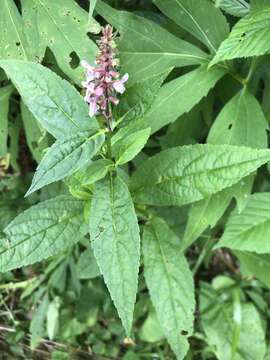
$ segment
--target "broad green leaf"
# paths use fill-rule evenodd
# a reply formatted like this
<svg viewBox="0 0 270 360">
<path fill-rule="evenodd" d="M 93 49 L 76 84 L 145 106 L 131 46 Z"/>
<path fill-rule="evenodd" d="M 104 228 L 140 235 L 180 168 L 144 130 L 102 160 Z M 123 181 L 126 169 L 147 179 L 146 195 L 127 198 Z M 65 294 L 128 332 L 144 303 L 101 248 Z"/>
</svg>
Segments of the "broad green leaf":
<svg viewBox="0 0 270 360">
<path fill-rule="evenodd" d="M 150 109 L 147 113 L 145 117 L 151 127 L 151 131 L 154 132 L 166 125 L 174 121 L 179 117 L 193 108 L 201 99 L 207 95 L 210 89 L 214 87 L 216 83 L 225 73 L 223 70 L 215 68 L 215 69 L 208 70 L 206 65 L 198 68 L 176 79 L 169 82 L 162 86 L 156 97 L 154 102 Z"/>
<path fill-rule="evenodd" d="M 57 76 L 56 74 L 41 65 L 23 61 L 9 60 L 1 60 L 0 65 L 5 71 L 7 75 L 12 81 L 22 97 L 24 102 L 35 117 L 47 131 L 57 138 L 61 138 L 72 135 L 81 131 L 93 128 L 97 128 L 97 121 L 93 118 L 89 118 L 87 106 L 80 95 L 71 84 Z"/>
<path fill-rule="evenodd" d="M 9 102 L 9 98 L 13 90 L 13 86 L 10 86 L 12 85 L 1 88 L 0 89 L 0 156 L 2 156 L 6 155 L 7 151 L 7 147 L 8 127 L 8 120 Z"/>
<path fill-rule="evenodd" d="M 118 177 L 113 177 L 112 175 L 97 183 L 94 188 L 91 204 L 89 229 L 92 246 L 99 267 L 122 322 L 127 334 L 130 334 L 137 289 L 140 254 L 140 244 L 139 229 L 133 203 L 126 184 Z"/>
<path fill-rule="evenodd" d="M 46 43 L 43 38 L 39 30 L 38 23 L 39 22 L 38 15 L 38 6 L 34 0 L 21 0 L 22 12 L 23 25 L 23 29 L 27 42 L 27 49 L 30 54 L 31 59 L 32 59 L 36 62 L 41 62 L 44 56 L 46 48 Z"/>
<path fill-rule="evenodd" d="M 215 7 L 214 4 L 207 0 L 154 0 L 154 2 L 162 12 L 195 37 L 208 47 L 208 49 L 214 54 L 220 44 L 228 35 L 229 31 L 229 27 L 226 19 L 218 8 Z"/>
<path fill-rule="evenodd" d="M 252 0 L 250 1 L 251 3 L 251 11 L 257 11 L 269 6 L 269 1 L 267 0 Z"/>
<path fill-rule="evenodd" d="M 179 240 L 176 236 L 170 229 L 164 220 L 157 218 L 153 218 L 145 228 L 143 238 L 144 272 L 148 289 L 162 329 L 178 359 L 183 359 L 189 349 L 188 337 L 192 335 L 193 327 L 195 304 L 193 279 L 187 262 L 185 258 L 182 254 Z"/>
<path fill-rule="evenodd" d="M 93 156 L 98 152 L 104 141 L 104 133 L 101 131 L 96 133 L 90 132 L 78 133 L 72 136 L 62 139 L 57 140 L 51 147 L 45 155 L 39 165 L 33 178 L 31 186 L 26 195 L 28 195 L 37 190 L 51 183 L 58 181 L 67 177 L 79 170 L 88 164 Z"/>
<path fill-rule="evenodd" d="M 262 148 L 267 148 L 268 141 L 267 134 L 268 125 L 259 103 L 255 97 L 247 89 L 243 89 L 232 98 L 223 108 L 212 126 L 208 136 L 207 142 L 211 144 L 218 144 L 241 145 L 259 149 Z"/>
<path fill-rule="evenodd" d="M 60 68 L 70 77 L 78 82 L 83 79 L 84 69 L 79 66 L 79 61 L 84 59 L 93 64 L 97 48 L 97 47 L 93 41 L 88 38 L 87 31 L 88 15 L 86 11 L 81 8 L 74 0 L 60 0 L 56 1 L 46 0 L 35 0 L 35 2 L 38 6 L 38 24 L 39 32 L 42 36 L 42 40 L 52 51 Z"/>
<path fill-rule="evenodd" d="M 250 9 L 250 4 L 244 0 L 215 0 L 215 4 L 216 6 L 221 8 L 224 11 L 231 15 L 238 17 L 243 17 L 247 15 L 249 13 Z"/>
<path fill-rule="evenodd" d="M 100 32 L 101 28 L 100 24 L 94 19 L 93 15 L 97 1 L 98 0 L 90 0 L 88 16 L 88 30 L 92 33 L 98 34 Z"/>
<path fill-rule="evenodd" d="M 270 150 L 255 150 L 251 148 L 225 145 L 204 145 L 198 144 L 189 146 L 177 147 L 163 151 L 142 163 L 135 172 L 132 178 L 132 188 L 136 201 L 141 203 L 160 206 L 173 205 L 182 205 L 200 200 L 231 186 L 253 172 L 270 159 Z"/>
<path fill-rule="evenodd" d="M 93 250 L 89 247 L 83 252 L 82 252 L 76 265 L 76 269 L 79 279 L 90 279 L 95 278 L 100 275 L 100 273 L 96 260 L 94 256 Z"/>
<path fill-rule="evenodd" d="M 150 135 L 150 129 L 145 121 L 139 119 L 122 128 L 113 136 L 111 140 L 112 146 L 112 154 L 116 161 L 118 165 L 126 163 L 133 159 L 143 148 L 147 141 Z"/>
<path fill-rule="evenodd" d="M 44 151 L 50 146 L 50 140 L 48 135 L 45 129 L 37 122 L 35 118 L 22 101 L 21 104 L 21 114 L 25 132 L 27 144 L 35 160 L 39 163 L 44 155 Z"/>
<path fill-rule="evenodd" d="M 242 145 L 254 148 L 267 148 L 267 135 L 266 130 L 268 126 L 266 120 L 259 104 L 255 97 L 249 93 L 246 88 L 234 96 L 225 106 L 221 111 L 210 130 L 207 141 L 212 144 L 219 144 Z M 241 180 L 239 184 L 233 186 L 196 203 L 191 208 L 184 239 L 184 246 L 190 245 L 209 225 L 213 227 L 221 217 L 225 211 L 233 197 L 237 198 L 238 210 L 241 211 L 252 188 L 254 175 L 251 175 L 245 179 Z"/>
<path fill-rule="evenodd" d="M 270 52 L 270 35 L 269 31 L 270 21 L 270 7 L 266 7 L 251 13 L 236 23 L 229 36 L 220 46 L 215 57 L 209 65 L 213 65 L 221 61 L 244 57 L 247 57 L 263 55 Z"/>
<path fill-rule="evenodd" d="M 260 315 L 255 307 L 252 303 L 245 303 L 241 304 L 241 309 L 240 332 L 235 353 L 233 357 L 233 343 L 235 323 L 233 306 L 231 302 L 224 302 L 224 293 L 218 294 L 213 291 L 211 287 L 205 284 L 201 289 L 200 298 L 200 306 L 201 322 L 203 330 L 206 335 L 206 339 L 211 348 L 218 360 L 226 360 L 230 359 L 239 360 L 245 360 L 250 359 L 263 360 L 266 351 L 265 336 L 261 320 Z"/>
<path fill-rule="evenodd" d="M 81 239 L 85 233 L 85 225 L 82 214 L 83 210 L 83 202 L 74 199 L 68 196 L 59 196 L 49 200 L 45 201 L 33 206 L 16 217 L 7 227 L 4 231 L 6 238 L 2 241 L 0 255 L 0 271 L 4 272 L 40 261 L 67 249 Z"/>
<path fill-rule="evenodd" d="M 242 212 L 239 214 L 235 212 L 231 215 L 228 221 L 223 235 L 216 247 L 216 248 L 225 247 L 237 250 L 255 252 L 259 254 L 270 252 L 270 244 L 268 240 L 270 233 L 270 193 L 255 193 L 248 198 L 246 205 Z"/>
<path fill-rule="evenodd" d="M 118 11 L 101 1 L 98 1 L 96 9 L 99 14 L 120 31 L 121 35 L 121 41 L 119 45 L 121 64 L 122 70 L 130 74 L 130 84 L 153 76 L 166 70 L 173 66 L 179 67 L 183 66 L 199 64 L 203 63 L 207 61 L 208 55 L 195 46 L 173 35 L 157 24 L 147 19 L 125 11 Z"/>
<path fill-rule="evenodd" d="M 270 270 L 270 255 L 266 254 L 258 254 L 250 252 L 234 251 L 234 253 L 240 261 L 241 266 L 241 270 L 247 272 L 258 279 L 269 288 L 270 288 L 270 276 L 269 278 Z"/>
<path fill-rule="evenodd" d="M 22 19 L 14 1 L 8 0 L 2 0 L 1 3 L 0 22 L 1 26 L 0 37 L 0 59 L 18 59 L 25 60 L 30 59 L 28 52 L 28 46 L 25 35 L 23 29 L 23 24 Z"/>
</svg>

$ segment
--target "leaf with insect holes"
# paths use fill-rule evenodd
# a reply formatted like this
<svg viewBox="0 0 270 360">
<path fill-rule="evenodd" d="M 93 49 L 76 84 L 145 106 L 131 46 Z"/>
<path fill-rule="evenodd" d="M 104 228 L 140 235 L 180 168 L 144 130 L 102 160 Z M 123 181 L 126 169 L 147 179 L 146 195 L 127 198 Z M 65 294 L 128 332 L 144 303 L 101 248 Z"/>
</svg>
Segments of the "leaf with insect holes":
<svg viewBox="0 0 270 360">
<path fill-rule="evenodd" d="M 162 329 L 178 359 L 183 359 L 186 354 L 189 347 L 188 336 L 192 335 L 193 327 L 195 304 L 193 278 L 187 262 L 181 250 L 180 241 L 168 226 L 165 221 L 159 218 L 153 218 L 144 229 L 143 240 L 144 270 L 146 282 L 150 292 L 151 299 L 156 310 L 159 321 Z"/>
</svg>

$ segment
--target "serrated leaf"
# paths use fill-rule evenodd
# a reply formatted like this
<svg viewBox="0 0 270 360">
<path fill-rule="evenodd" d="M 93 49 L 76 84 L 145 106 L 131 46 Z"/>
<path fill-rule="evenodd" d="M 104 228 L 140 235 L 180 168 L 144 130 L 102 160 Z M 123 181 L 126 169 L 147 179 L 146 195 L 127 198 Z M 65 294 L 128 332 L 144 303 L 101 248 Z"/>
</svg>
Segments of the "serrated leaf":
<svg viewBox="0 0 270 360">
<path fill-rule="evenodd" d="M 69 0 L 60 0 L 56 1 L 46 0 L 34 0 L 38 7 L 38 24 L 39 32 L 42 36 L 42 40 L 52 51 L 60 68 L 70 77 L 79 83 L 83 78 L 84 70 L 79 64 L 80 60 L 84 59 L 92 63 L 94 63 L 97 47 L 93 41 L 89 39 L 87 34 L 88 30 L 88 13 L 80 7 L 75 1 Z"/>
<path fill-rule="evenodd" d="M 100 273 L 96 260 L 94 256 L 93 250 L 89 247 L 83 252 L 82 252 L 76 265 L 76 269 L 79 279 L 90 279 L 95 278 L 100 275 Z"/>
<path fill-rule="evenodd" d="M 18 10 L 14 2 L 9 0 L 2 0 L 1 4 L 0 21 L 1 26 L 0 39 L 0 59 L 17 59 L 26 60 L 30 58 L 28 51 L 28 46 L 25 35 L 23 29 L 23 24 L 22 19 Z"/>
<path fill-rule="evenodd" d="M 133 203 L 126 184 L 118 177 L 111 176 L 95 184 L 91 204 L 89 230 L 92 247 L 99 267 L 122 322 L 128 336 L 129 335 L 132 323 L 134 306 L 136 298 L 140 255 L 140 244 L 139 229 Z"/>
<path fill-rule="evenodd" d="M 31 186 L 26 195 L 29 195 L 33 192 L 49 184 L 65 178 L 71 175 L 85 166 L 90 162 L 92 157 L 98 152 L 104 141 L 104 132 L 101 131 L 97 133 L 90 132 L 78 133 L 68 138 L 57 140 L 51 147 L 45 155 L 38 167 L 33 178 Z"/>
<path fill-rule="evenodd" d="M 173 66 L 180 67 L 184 66 L 204 63 L 208 57 L 204 52 L 195 46 L 173 35 L 153 21 L 147 19 L 125 11 L 118 11 L 101 1 L 98 1 L 96 9 L 99 14 L 120 31 L 121 35 L 121 40 L 119 46 L 122 71 L 130 74 L 129 85 L 142 79 L 146 79 L 164 71 Z"/>
<path fill-rule="evenodd" d="M 209 286 L 203 284 L 200 294 L 200 304 L 201 322 L 203 330 L 206 335 L 206 341 L 207 341 L 218 360 L 229 360 L 227 359 L 243 360 L 250 359 L 263 360 L 266 351 L 265 336 L 260 316 L 255 306 L 251 303 L 245 303 L 241 304 L 241 320 L 239 326 L 240 331 L 235 353 L 233 352 L 234 330 L 235 324 L 233 304 L 230 302 L 224 302 L 224 293 L 218 294 Z"/>
<path fill-rule="evenodd" d="M 40 261 L 67 249 L 78 241 L 84 236 L 86 228 L 83 219 L 83 202 L 64 195 L 59 196 L 47 201 L 42 202 L 37 205 L 33 206 L 16 217 L 7 227 L 4 231 L 6 237 L 2 243 L 0 254 L 0 271 L 4 272 Z"/>
<path fill-rule="evenodd" d="M 170 229 L 164 220 L 157 218 L 153 218 L 145 228 L 143 238 L 144 272 L 148 289 L 162 329 L 178 359 L 183 359 L 189 349 L 188 336 L 192 335 L 193 327 L 195 303 L 193 279 L 187 262 L 181 251 L 179 239 L 176 236 Z"/>
<path fill-rule="evenodd" d="M 128 162 L 134 158 L 143 148 L 147 141 L 150 135 L 150 129 L 147 125 L 144 120 L 138 120 L 122 128 L 113 136 L 111 140 L 112 144 L 112 154 L 116 161 L 116 164 L 120 165 Z"/>
<path fill-rule="evenodd" d="M 248 3 L 244 0 L 215 0 L 215 2 L 216 6 L 221 8 L 224 11 L 231 15 L 238 17 L 243 17 L 247 15 L 249 13 L 250 9 L 250 4 Z"/>
<path fill-rule="evenodd" d="M 37 122 L 35 118 L 22 101 L 21 104 L 21 115 L 24 127 L 27 143 L 28 146 L 35 160 L 39 163 L 44 155 L 44 151 L 49 147 L 51 143 L 50 140 L 49 135 L 43 127 Z"/>
<path fill-rule="evenodd" d="M 211 61 L 210 66 L 215 64 L 221 61 L 244 57 L 247 57 L 263 55 L 270 52 L 270 35 L 269 31 L 270 21 L 270 7 L 265 7 L 260 10 L 252 12 L 247 16 L 237 22 L 233 28 L 229 36 L 220 46 L 214 59 Z"/>
<path fill-rule="evenodd" d="M 159 91 L 152 106 L 145 116 L 145 118 L 151 127 L 152 133 L 158 130 L 164 126 L 174 121 L 179 117 L 193 108 L 201 99 L 207 95 L 210 89 L 214 87 L 216 83 L 225 73 L 223 70 L 215 68 L 213 71 L 208 71 L 206 65 L 198 68 L 182 76 L 163 85 Z"/>
<path fill-rule="evenodd" d="M 160 206 L 173 205 L 182 205 L 200 200 L 231 186 L 253 172 L 270 159 L 270 150 L 255 150 L 251 148 L 225 145 L 204 145 L 198 144 L 189 146 L 177 147 L 163 151 L 142 163 L 135 172 L 132 178 L 132 188 L 136 201 L 141 203 Z"/>
<path fill-rule="evenodd" d="M 24 102 L 35 117 L 47 131 L 57 138 L 61 138 L 76 134 L 81 131 L 93 129 L 98 127 L 95 118 L 90 118 L 88 112 L 88 108 L 83 99 L 73 86 L 66 81 L 62 79 L 50 70 L 40 65 L 25 61 L 7 60 L 1 60 L 0 65 L 5 71 L 8 77 L 10 78 L 22 97 Z"/>
<path fill-rule="evenodd" d="M 227 223 L 224 234 L 215 248 L 226 247 L 237 250 L 255 252 L 261 254 L 270 252 L 270 245 L 268 240 L 267 240 L 270 235 L 270 193 L 255 193 L 248 198 L 246 205 L 242 212 L 239 215 L 236 211 L 231 215 Z"/>
<path fill-rule="evenodd" d="M 220 44 L 227 36 L 229 32 L 229 27 L 225 17 L 223 15 L 214 5 L 214 4 L 207 0 L 154 0 L 154 2 L 162 12 L 170 18 L 177 24 L 190 33 L 208 47 L 208 49 L 214 54 Z"/>
<path fill-rule="evenodd" d="M 0 156 L 2 156 L 6 155 L 7 151 L 8 130 L 8 120 L 9 102 L 9 98 L 13 90 L 13 86 L 11 85 L 1 88 L 0 89 Z"/>
</svg>

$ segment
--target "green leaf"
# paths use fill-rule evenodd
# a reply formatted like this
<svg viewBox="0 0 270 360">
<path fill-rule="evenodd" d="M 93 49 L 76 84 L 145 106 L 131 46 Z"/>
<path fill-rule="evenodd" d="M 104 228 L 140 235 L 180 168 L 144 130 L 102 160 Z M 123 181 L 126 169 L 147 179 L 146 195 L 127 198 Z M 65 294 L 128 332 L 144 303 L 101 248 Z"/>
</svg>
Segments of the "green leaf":
<svg viewBox="0 0 270 360">
<path fill-rule="evenodd" d="M 234 253 L 240 261 L 241 266 L 241 270 L 247 272 L 258 279 L 269 288 L 270 288 L 270 280 L 269 276 L 270 270 L 270 255 L 266 254 L 258 254 L 250 252 L 234 251 Z"/>
<path fill-rule="evenodd" d="M 140 119 L 131 123 L 125 127 L 121 128 L 111 139 L 112 147 L 112 154 L 116 161 L 116 164 L 120 165 L 128 162 L 134 158 L 143 148 L 147 141 L 150 135 L 150 129 L 145 121 Z"/>
<path fill-rule="evenodd" d="M 267 0 L 252 0 L 250 1 L 251 3 L 251 11 L 255 11 L 262 10 L 264 8 L 269 6 L 269 1 Z"/>
<path fill-rule="evenodd" d="M 0 59 L 18 59 L 25 60 L 30 59 L 28 52 L 28 44 L 27 44 L 23 29 L 23 24 L 22 19 L 16 6 L 14 1 L 6 0 L 2 0 L 1 4 L 0 21 L 1 26 L 0 39 Z"/>
<path fill-rule="evenodd" d="M 100 273 L 96 260 L 94 256 L 93 250 L 89 247 L 83 252 L 82 252 L 76 265 L 76 269 L 79 279 L 90 279 L 95 278 L 100 275 Z"/>
<path fill-rule="evenodd" d="M 93 128 L 97 128 L 97 121 L 93 118 L 89 118 L 87 106 L 80 95 L 71 84 L 57 76 L 56 74 L 41 65 L 23 61 L 9 60 L 1 60 L 0 65 L 5 71 L 7 75 L 12 81 L 22 97 L 24 102 L 35 117 L 47 131 L 57 138 L 61 138 L 72 135 L 81 131 Z"/>
<path fill-rule="evenodd" d="M 182 76 L 163 85 L 158 93 L 152 106 L 145 117 L 151 127 L 152 133 L 158 130 L 164 126 L 174 121 L 179 117 L 193 108 L 201 99 L 207 95 L 210 89 L 214 87 L 216 83 L 225 73 L 223 70 L 215 68 L 208 71 L 206 65 L 182 75 Z"/>
<path fill-rule="evenodd" d="M 208 137 L 207 142 L 211 144 L 224 144 L 249 146 L 256 149 L 267 148 L 268 144 L 267 133 L 268 125 L 259 103 L 255 97 L 247 89 L 243 89 L 230 100 L 221 111 L 210 130 Z"/>
<path fill-rule="evenodd" d="M 250 9 L 250 5 L 244 0 L 215 0 L 216 4 L 216 6 L 221 8 L 224 11 L 231 15 L 238 17 L 243 17 L 247 15 L 249 13 Z"/>
<path fill-rule="evenodd" d="M 31 58 L 36 62 L 41 63 L 44 56 L 46 48 L 46 44 L 42 36 L 38 26 L 39 21 L 38 16 L 38 5 L 32 0 L 21 0 L 22 12 L 23 25 L 23 29 L 27 42 L 27 49 L 29 53 Z"/>
<path fill-rule="evenodd" d="M 79 66 L 79 61 L 84 59 L 92 63 L 94 63 L 97 47 L 94 42 L 89 39 L 87 32 L 88 15 L 86 11 L 81 8 L 74 0 L 60 0 L 56 1 L 46 0 L 37 0 L 35 1 L 38 6 L 38 23 L 39 33 L 42 34 L 42 39 L 51 50 L 53 53 L 60 68 L 70 77 L 78 82 L 79 82 L 83 79 L 84 69 Z"/>
<path fill-rule="evenodd" d="M 130 334 L 137 289 L 140 254 L 140 245 L 139 228 L 132 200 L 126 185 L 119 177 L 113 177 L 111 176 L 95 184 L 91 205 L 89 229 L 93 249 L 99 267 L 122 322 L 127 334 Z"/>
<path fill-rule="evenodd" d="M 195 304 L 193 279 L 186 260 L 181 251 L 179 239 L 176 236 L 170 229 L 164 220 L 157 218 L 153 218 L 145 228 L 143 238 L 144 272 L 148 289 L 159 320 L 163 331 L 178 359 L 183 359 L 186 354 L 189 347 L 188 336 L 192 336 L 193 327 Z"/>
<path fill-rule="evenodd" d="M 214 6 L 214 4 L 207 0 L 154 0 L 154 2 L 162 12 L 170 18 L 177 24 L 190 33 L 200 41 L 207 46 L 212 53 L 215 53 L 220 44 L 228 35 L 229 31 L 229 27 L 225 17 L 224 17 L 219 9 Z"/>
<path fill-rule="evenodd" d="M 8 125 L 8 120 L 9 102 L 9 98 L 13 90 L 13 86 L 10 86 L 12 85 L 1 88 L 0 89 L 0 156 L 2 156 L 6 155 L 7 151 Z"/>
<path fill-rule="evenodd" d="M 269 53 L 270 49 L 270 35 L 269 31 L 270 21 L 270 8 L 268 7 L 251 13 L 236 23 L 227 39 L 222 43 L 210 65 L 213 65 L 221 61 L 244 57 L 257 56 Z"/>
<path fill-rule="evenodd" d="M 224 189 L 216 194 L 212 195 L 207 198 L 193 204 L 189 212 L 187 224 L 185 230 L 182 246 L 183 250 L 190 246 L 210 225 L 211 228 L 215 226 L 217 222 L 221 217 L 231 201 L 233 191 L 230 189 Z"/>
<path fill-rule="evenodd" d="M 257 193 L 250 196 L 247 201 L 246 206 L 240 214 L 233 212 L 228 221 L 223 235 L 216 247 L 216 248 L 225 247 L 237 250 L 255 252 L 261 254 L 270 252 L 270 245 L 268 240 L 267 240 L 270 235 L 270 193 Z"/>
<path fill-rule="evenodd" d="M 164 337 L 160 324 L 155 311 L 153 310 L 155 309 L 151 309 L 144 323 L 143 324 L 139 334 L 140 339 L 144 341 L 153 343 L 159 341 L 161 341 Z"/>
<path fill-rule="evenodd" d="M 53 301 L 49 304 L 46 316 L 47 318 L 47 323 L 46 321 L 47 327 L 47 333 L 50 340 L 52 340 L 54 339 L 58 329 L 59 317 L 59 308 L 60 304 L 59 302 L 59 298 L 56 297 Z"/>
<path fill-rule="evenodd" d="M 50 140 L 48 134 L 44 128 L 37 122 L 35 118 L 22 101 L 21 104 L 21 114 L 25 132 L 27 144 L 35 160 L 39 163 L 44 155 L 44 151 L 50 146 Z"/>
<path fill-rule="evenodd" d="M 207 139 L 208 143 L 215 144 L 245 145 L 254 148 L 267 148 L 267 131 L 268 126 L 265 117 L 257 100 L 247 89 L 243 89 L 232 98 L 223 108 L 212 126 Z M 233 197 L 236 197 L 238 205 L 238 210 L 241 211 L 252 188 L 254 175 L 252 175 L 247 178 L 240 181 L 240 183 L 211 196 L 195 204 L 191 208 L 183 242 L 185 247 L 189 246 L 209 225 L 213 227 L 221 217 L 225 211 Z"/>
<path fill-rule="evenodd" d="M 205 284 L 202 288 L 200 296 L 200 310 L 202 327 L 206 335 L 207 341 L 218 360 L 226 360 L 234 358 L 236 360 L 245 360 L 250 359 L 263 360 L 266 351 L 265 336 L 261 320 L 260 315 L 254 305 L 250 303 L 241 304 L 241 313 L 240 332 L 235 355 L 233 358 L 233 341 L 235 324 L 233 304 L 229 302 L 224 303 L 224 293 L 218 294 L 213 291 L 210 287 Z"/>
<path fill-rule="evenodd" d="M 151 77 L 168 69 L 173 66 L 179 67 L 204 63 L 208 59 L 208 55 L 195 46 L 173 35 L 157 24 L 147 19 L 125 11 L 118 11 L 101 1 L 98 1 L 96 9 L 98 13 L 102 16 L 111 24 L 119 30 L 121 34 L 121 40 L 119 45 L 121 65 L 123 71 L 130 74 L 129 84 Z"/>
<path fill-rule="evenodd" d="M 33 178 L 31 186 L 26 195 L 29 195 L 33 192 L 49 184 L 65 178 L 79 170 L 88 164 L 93 156 L 98 152 L 104 141 L 104 132 L 101 131 L 97 133 L 90 132 L 79 133 L 67 138 L 58 140 L 53 144 L 44 157 L 39 165 Z"/>
<path fill-rule="evenodd" d="M 31 340 L 31 348 L 32 350 L 37 347 L 37 345 L 41 342 L 42 338 L 45 334 L 45 321 L 48 308 L 49 304 L 49 298 L 47 293 L 43 298 L 36 311 L 32 319 L 30 324 Z"/>
<path fill-rule="evenodd" d="M 226 145 L 204 145 L 198 144 L 189 146 L 177 147 L 163 151 L 144 162 L 135 172 L 132 178 L 132 188 L 136 201 L 146 204 L 162 206 L 171 205 L 182 205 L 200 200 L 231 186 L 253 172 L 270 159 L 270 150 L 255 150 L 251 148 Z"/>
<path fill-rule="evenodd" d="M 49 200 L 45 201 L 34 206 L 17 216 L 8 226 L 4 231 L 6 238 L 2 244 L 0 255 L 0 271 L 4 272 L 40 261 L 67 249 L 81 239 L 85 233 L 85 225 L 83 222 L 83 202 L 74 199 L 68 196 L 59 196 Z"/>
</svg>

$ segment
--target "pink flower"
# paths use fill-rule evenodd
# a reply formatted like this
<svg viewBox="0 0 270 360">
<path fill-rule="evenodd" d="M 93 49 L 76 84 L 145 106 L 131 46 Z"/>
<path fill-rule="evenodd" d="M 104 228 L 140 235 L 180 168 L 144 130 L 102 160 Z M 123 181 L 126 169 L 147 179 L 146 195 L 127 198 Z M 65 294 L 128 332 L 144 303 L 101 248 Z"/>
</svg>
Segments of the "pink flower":
<svg viewBox="0 0 270 360">
<path fill-rule="evenodd" d="M 95 67 L 91 65 L 85 60 L 81 60 L 81 66 L 85 68 L 86 72 L 86 80 L 82 82 L 82 86 L 86 89 L 85 101 L 89 104 L 89 115 L 92 117 L 97 114 L 102 114 L 106 119 L 108 124 L 111 120 L 111 104 L 116 105 L 120 102 L 117 98 L 117 93 L 122 94 L 125 92 L 125 84 L 128 80 L 129 77 L 127 73 L 120 79 L 120 74 L 117 69 L 119 62 L 115 56 L 116 50 L 113 37 L 113 31 L 112 26 L 108 25 L 102 29 L 102 38 L 98 41 L 99 47 L 99 51 L 96 60 L 96 66 Z"/>
</svg>

